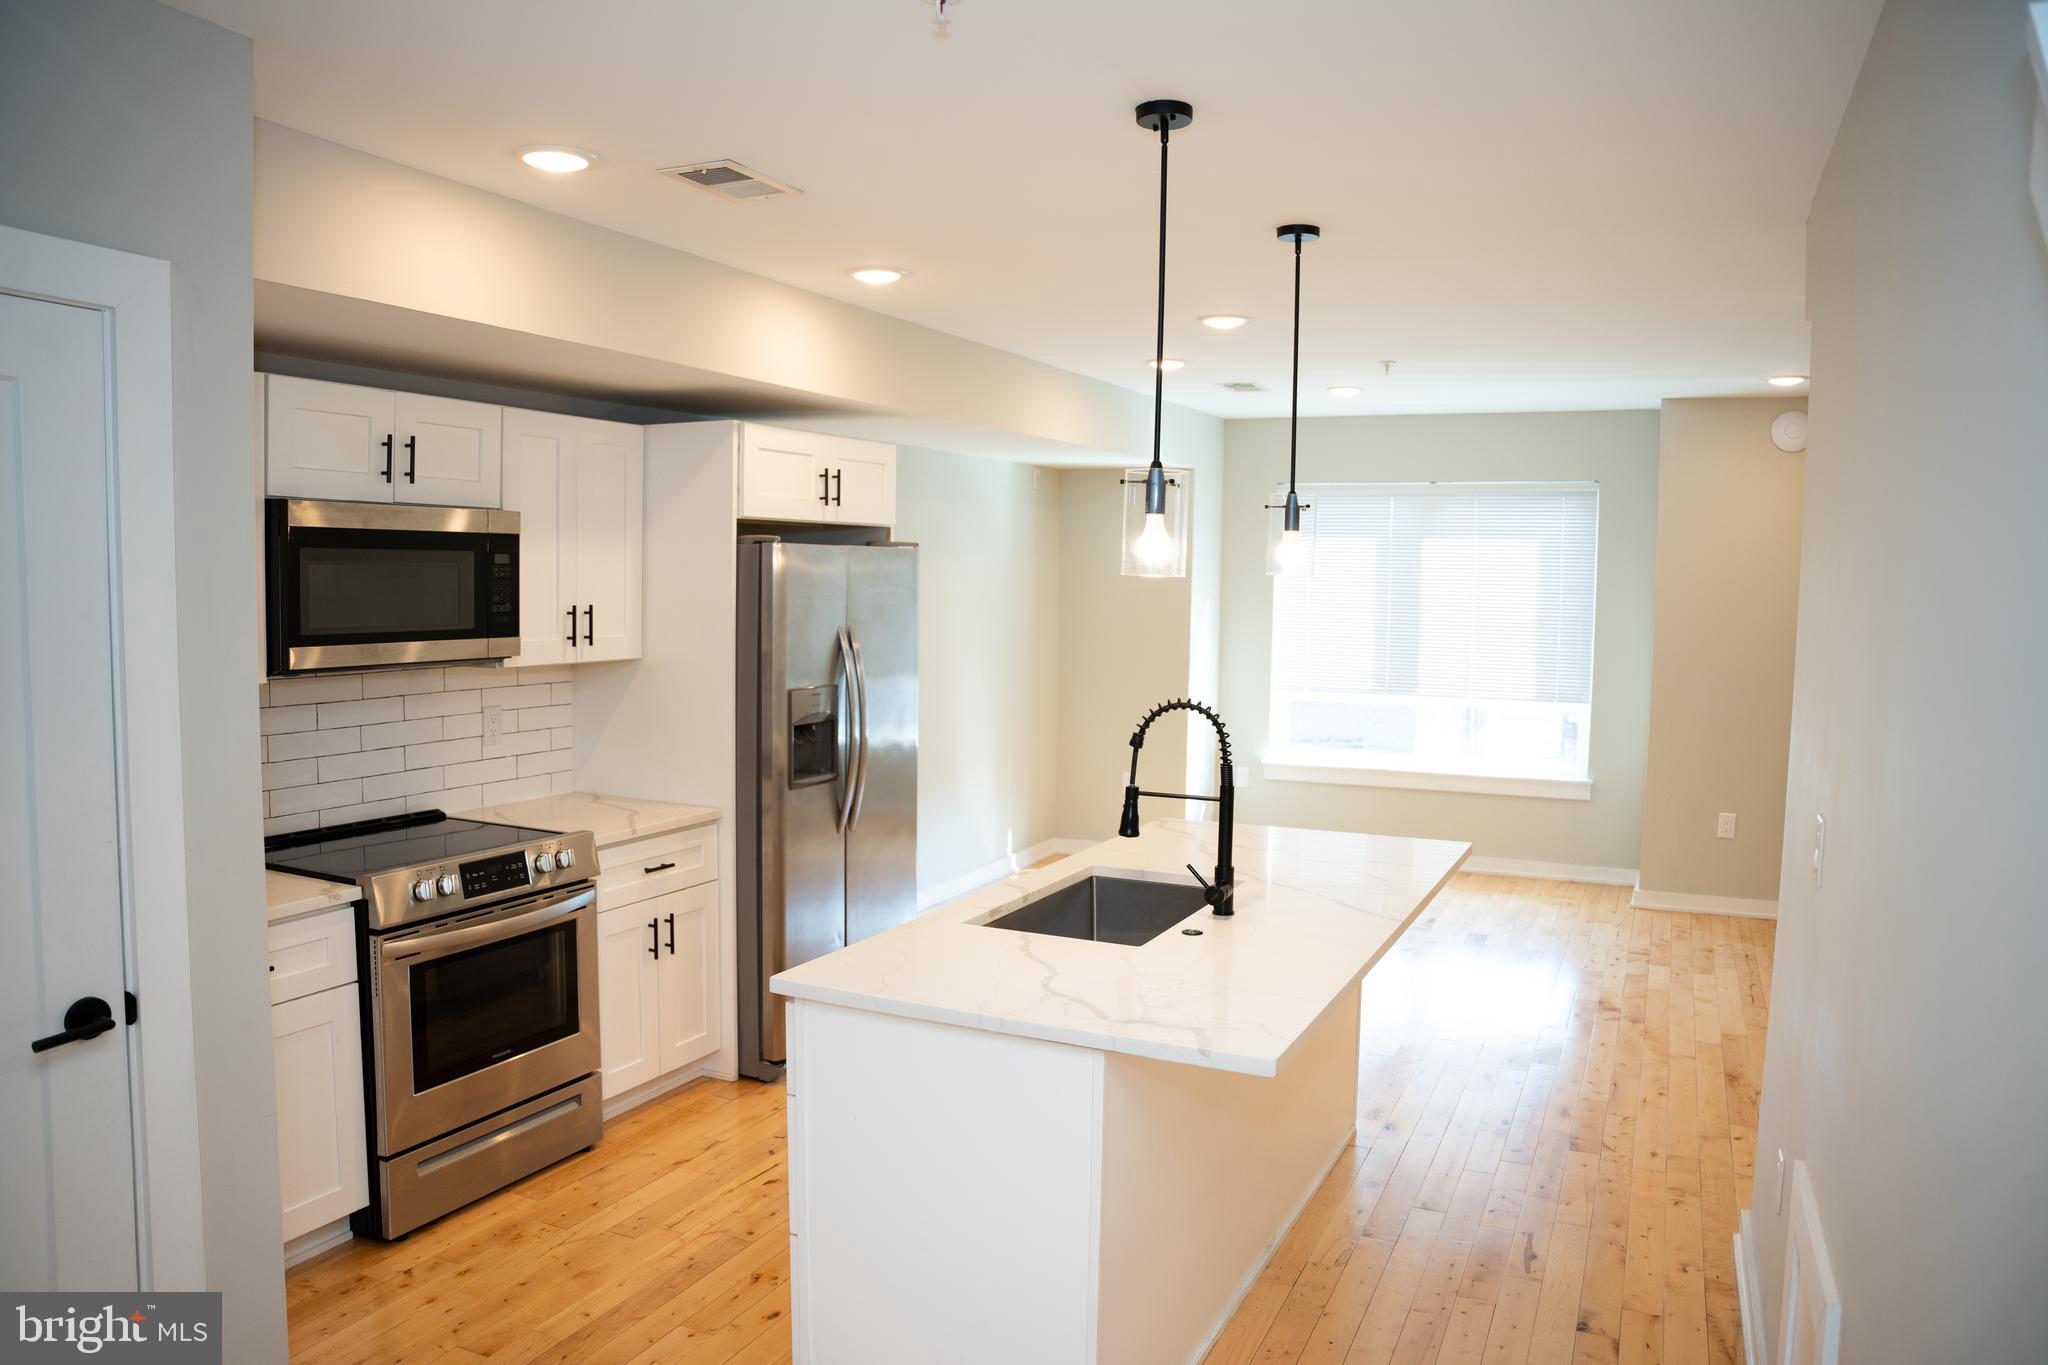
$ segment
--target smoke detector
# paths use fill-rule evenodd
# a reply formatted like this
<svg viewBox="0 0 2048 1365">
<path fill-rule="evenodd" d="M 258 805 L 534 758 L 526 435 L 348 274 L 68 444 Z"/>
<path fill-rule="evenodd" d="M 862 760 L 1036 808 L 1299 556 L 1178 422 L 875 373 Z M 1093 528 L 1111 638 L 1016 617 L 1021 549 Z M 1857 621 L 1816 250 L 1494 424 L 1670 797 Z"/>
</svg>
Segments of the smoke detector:
<svg viewBox="0 0 2048 1365">
<path fill-rule="evenodd" d="M 732 160 L 719 160 L 665 168 L 658 173 L 694 186 L 730 202 L 745 203 L 799 195 L 803 191 L 785 183 L 775 180 Z"/>
<path fill-rule="evenodd" d="M 1221 381 L 1219 386 L 1232 392 L 1241 393 L 1251 393 L 1265 391 L 1264 387 L 1256 382 L 1248 381 Z"/>
</svg>

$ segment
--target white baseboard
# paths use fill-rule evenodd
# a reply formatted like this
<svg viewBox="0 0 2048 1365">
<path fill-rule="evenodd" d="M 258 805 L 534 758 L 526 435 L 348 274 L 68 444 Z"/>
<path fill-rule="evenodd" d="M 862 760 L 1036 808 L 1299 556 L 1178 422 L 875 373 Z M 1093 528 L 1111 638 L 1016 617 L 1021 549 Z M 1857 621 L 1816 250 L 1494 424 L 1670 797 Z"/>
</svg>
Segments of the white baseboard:
<svg viewBox="0 0 2048 1365">
<path fill-rule="evenodd" d="M 1735 1272 L 1737 1281 L 1739 1318 L 1746 1362 L 1750 1365 L 1769 1365 L 1768 1345 L 1762 1321 L 1762 1306 L 1759 1271 L 1755 1258 L 1756 1236 L 1751 1209 L 1745 1208 L 1739 1213 L 1738 1231 L 1733 1235 Z"/>
<path fill-rule="evenodd" d="M 352 1240 L 353 1234 L 349 1218 L 344 1217 L 284 1243 L 283 1260 L 287 1269 Z"/>
<path fill-rule="evenodd" d="M 1638 908 L 1752 918 L 1777 919 L 1778 904 L 1777 900 L 1761 900 L 1648 890 L 1638 882 L 1631 898 L 1632 907 Z"/>
<path fill-rule="evenodd" d="M 602 1106 L 604 1118 L 608 1121 L 630 1110 L 682 1087 L 696 1080 L 709 1078 L 731 1080 L 733 1076 L 717 1069 L 714 1062 L 708 1061 L 700 1065 L 680 1070 L 605 1100 Z"/>
<path fill-rule="evenodd" d="M 1475 874 L 1626 886 L 1635 886 L 1638 876 L 1637 869 L 1493 857 L 1469 856 L 1461 867 L 1461 871 Z"/>
<path fill-rule="evenodd" d="M 920 912 L 950 901 L 1015 872 L 1048 855 L 1072 853 L 1089 846 L 1089 841 L 1070 838 L 1055 838 L 1042 841 L 937 884 L 920 888 L 918 902 Z"/>
</svg>

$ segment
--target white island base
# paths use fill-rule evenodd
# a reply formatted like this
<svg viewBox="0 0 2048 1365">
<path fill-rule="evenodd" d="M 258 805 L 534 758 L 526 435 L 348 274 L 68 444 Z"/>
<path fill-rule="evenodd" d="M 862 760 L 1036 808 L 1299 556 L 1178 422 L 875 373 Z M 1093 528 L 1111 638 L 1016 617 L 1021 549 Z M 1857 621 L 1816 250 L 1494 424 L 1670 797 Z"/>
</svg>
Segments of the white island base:
<svg viewBox="0 0 2048 1365">
<path fill-rule="evenodd" d="M 1293 1220 L 1350 1140 L 1355 1120 L 1359 995 L 1354 984 L 1309 1028 L 1275 1077 L 1253 1076 L 796 1000 L 790 1003 L 789 1127 L 796 1361 L 818 1365 L 1065 1365 L 1184 1365 L 1205 1353 Z"/>
</svg>

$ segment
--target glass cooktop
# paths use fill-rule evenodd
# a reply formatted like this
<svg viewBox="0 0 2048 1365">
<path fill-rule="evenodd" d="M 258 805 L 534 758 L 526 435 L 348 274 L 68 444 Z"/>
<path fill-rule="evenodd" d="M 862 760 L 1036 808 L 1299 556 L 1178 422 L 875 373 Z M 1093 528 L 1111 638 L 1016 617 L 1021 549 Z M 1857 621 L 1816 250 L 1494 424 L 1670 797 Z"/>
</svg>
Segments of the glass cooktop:
<svg viewBox="0 0 2048 1365">
<path fill-rule="evenodd" d="M 269 869 L 354 883 L 383 872 L 425 864 L 435 864 L 558 836 L 559 831 L 449 817 L 437 810 L 270 837 L 265 839 L 265 862 Z"/>
</svg>

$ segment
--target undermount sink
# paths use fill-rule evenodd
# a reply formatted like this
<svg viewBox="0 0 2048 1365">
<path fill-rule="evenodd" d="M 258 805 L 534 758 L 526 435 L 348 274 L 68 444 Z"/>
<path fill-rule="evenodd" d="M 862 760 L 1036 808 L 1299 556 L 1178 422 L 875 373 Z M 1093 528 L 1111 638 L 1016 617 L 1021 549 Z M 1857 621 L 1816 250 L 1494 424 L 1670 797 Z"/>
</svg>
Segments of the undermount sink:
<svg viewBox="0 0 2048 1365">
<path fill-rule="evenodd" d="M 1100 875 L 1092 875 L 1056 890 L 984 924 L 988 927 L 1133 946 L 1148 942 L 1206 907 L 1200 886 Z"/>
</svg>

